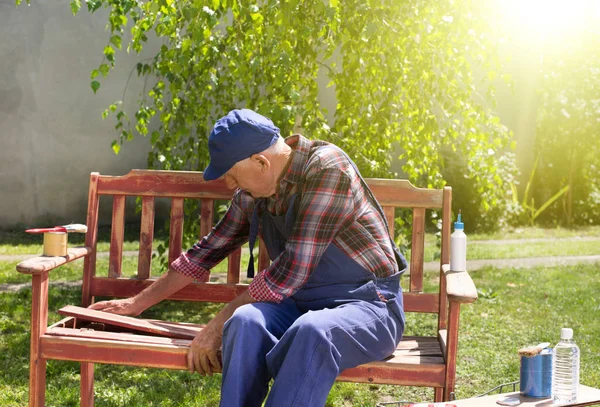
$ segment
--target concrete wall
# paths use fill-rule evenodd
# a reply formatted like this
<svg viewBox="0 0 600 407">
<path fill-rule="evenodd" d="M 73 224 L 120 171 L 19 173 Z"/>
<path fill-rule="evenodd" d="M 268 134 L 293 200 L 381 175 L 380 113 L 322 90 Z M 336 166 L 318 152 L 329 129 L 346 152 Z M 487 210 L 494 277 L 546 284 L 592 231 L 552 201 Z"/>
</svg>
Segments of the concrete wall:
<svg viewBox="0 0 600 407">
<path fill-rule="evenodd" d="M 85 223 L 89 174 L 93 171 L 116 175 L 126 174 L 132 168 L 145 168 L 149 142 L 142 137 L 124 146 L 116 157 L 109 146 L 115 137 L 114 118 L 102 120 L 101 113 L 109 104 L 122 97 L 128 75 L 137 60 L 136 55 L 118 54 L 118 66 L 95 96 L 90 87 L 90 71 L 98 66 L 102 58 L 102 50 L 108 41 L 109 33 L 105 31 L 106 13 L 104 9 L 92 15 L 83 9 L 76 17 L 71 14 L 68 0 L 31 0 L 31 6 L 23 4 L 16 8 L 14 0 L 0 0 L 0 229 L 15 226 L 50 226 L 61 223 L 76 222 Z M 134 73 L 127 89 L 126 102 L 129 112 L 134 110 L 142 84 Z"/>
</svg>

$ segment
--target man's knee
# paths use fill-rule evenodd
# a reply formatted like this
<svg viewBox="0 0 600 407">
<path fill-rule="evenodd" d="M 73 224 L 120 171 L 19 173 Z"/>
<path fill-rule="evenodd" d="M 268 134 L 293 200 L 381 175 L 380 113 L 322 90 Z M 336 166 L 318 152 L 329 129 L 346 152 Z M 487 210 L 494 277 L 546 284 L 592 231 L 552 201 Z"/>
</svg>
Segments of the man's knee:
<svg viewBox="0 0 600 407">
<path fill-rule="evenodd" d="M 264 315 L 252 304 L 246 304 L 236 309 L 231 317 L 225 322 L 223 329 L 224 334 L 233 332 L 234 333 L 242 333 L 262 328 L 265 324 Z"/>
<path fill-rule="evenodd" d="M 293 326 L 294 332 L 294 336 L 302 340 L 305 338 L 310 338 L 313 340 L 318 339 L 322 339 L 326 340 L 330 339 L 330 333 L 332 321 L 322 312 L 308 312 L 300 317 Z"/>
</svg>

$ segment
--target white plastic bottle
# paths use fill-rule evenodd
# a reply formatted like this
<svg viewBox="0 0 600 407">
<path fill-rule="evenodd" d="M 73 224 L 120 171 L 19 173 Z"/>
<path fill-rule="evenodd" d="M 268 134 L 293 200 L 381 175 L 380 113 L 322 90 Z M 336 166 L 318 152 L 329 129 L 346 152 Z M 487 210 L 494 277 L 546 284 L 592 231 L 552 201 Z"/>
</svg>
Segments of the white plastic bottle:
<svg viewBox="0 0 600 407">
<path fill-rule="evenodd" d="M 450 266 L 451 271 L 466 271 L 466 261 L 467 239 L 466 235 L 464 232 L 464 225 L 462 221 L 462 217 L 460 211 L 459 212 L 457 220 L 454 224 L 454 231 L 451 236 L 450 247 L 451 249 Z"/>
<path fill-rule="evenodd" d="M 573 330 L 570 328 L 561 328 L 561 340 L 555 347 L 553 351 L 552 384 L 552 398 L 555 405 L 558 405 L 575 402 L 577 400 L 579 384 L 580 350 L 573 340 Z"/>
</svg>

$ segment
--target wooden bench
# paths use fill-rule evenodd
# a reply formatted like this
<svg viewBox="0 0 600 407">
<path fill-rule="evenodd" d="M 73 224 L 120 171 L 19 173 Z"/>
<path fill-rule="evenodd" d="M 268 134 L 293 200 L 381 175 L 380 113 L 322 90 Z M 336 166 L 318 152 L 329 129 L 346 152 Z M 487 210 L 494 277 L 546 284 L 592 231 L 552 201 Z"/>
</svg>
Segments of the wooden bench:
<svg viewBox="0 0 600 407">
<path fill-rule="evenodd" d="M 130 297 L 152 284 L 151 267 L 156 198 L 163 197 L 171 200 L 168 258 L 171 262 L 182 253 L 184 199 L 200 200 L 200 237 L 211 231 L 215 199 L 231 199 L 232 193 L 221 180 L 205 182 L 200 172 L 134 170 L 124 176 L 108 176 L 92 173 L 90 179 L 85 247 L 70 248 L 66 257 L 37 257 L 17 264 L 18 272 L 32 275 L 32 302 L 29 406 L 44 406 L 46 365 L 47 359 L 81 361 L 81 406 L 93 406 L 94 363 L 102 363 L 187 370 L 186 355 L 190 342 L 185 336 L 153 336 L 152 327 L 175 332 L 199 330 L 202 326 L 141 320 L 140 325 L 149 325 L 146 330 L 139 327 L 101 330 L 107 326 L 97 322 L 90 328 L 89 322 L 70 316 L 48 327 L 48 277 L 50 272 L 61 265 L 83 257 L 82 308 L 94 303 L 94 297 Z M 341 381 L 433 387 L 435 401 L 449 400 L 454 396 L 460 304 L 474 302 L 477 296 L 474 284 L 467 272 L 453 272 L 448 269 L 451 216 L 451 187 L 439 190 L 414 188 L 407 180 L 367 179 L 368 183 L 384 209 L 393 236 L 394 208 L 411 208 L 413 212 L 410 269 L 402 279 L 409 278 L 409 289 L 404 292 L 405 311 L 437 314 L 437 330 L 426 337 L 405 337 L 393 355 L 383 361 L 374 362 L 346 370 L 337 378 Z M 241 248 L 227 258 L 227 283 L 192 283 L 168 299 L 183 301 L 228 302 L 244 291 L 247 286 L 240 283 Z M 424 292 L 423 275 L 426 209 L 441 210 L 442 230 L 439 284 L 434 292 Z M 122 266 L 125 214 L 125 200 L 127 196 L 141 197 L 142 206 L 138 270 L 136 278 L 122 278 Z M 113 196 L 110 254 L 107 275 L 97 275 L 96 270 L 99 201 L 101 196 Z M 261 241 L 259 252 L 259 267 L 263 270 L 270 262 Z"/>
</svg>

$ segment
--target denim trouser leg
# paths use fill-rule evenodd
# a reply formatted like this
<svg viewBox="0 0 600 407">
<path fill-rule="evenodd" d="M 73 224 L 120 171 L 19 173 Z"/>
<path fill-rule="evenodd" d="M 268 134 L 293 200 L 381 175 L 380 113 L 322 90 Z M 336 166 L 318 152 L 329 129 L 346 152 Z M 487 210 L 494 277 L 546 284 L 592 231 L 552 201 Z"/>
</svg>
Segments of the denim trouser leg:
<svg viewBox="0 0 600 407">
<path fill-rule="evenodd" d="M 324 406 L 329 392 L 336 378 L 342 370 L 375 360 L 380 360 L 390 355 L 394 350 L 402 335 L 403 326 L 383 302 L 374 302 L 356 301 L 334 308 L 308 312 L 297 319 L 266 356 L 269 370 L 275 379 L 266 403 L 266 407 L 311 407 Z"/>
<path fill-rule="evenodd" d="M 225 407 L 260 407 L 266 395 L 270 377 L 265 360 L 265 356 L 273 347 L 284 333 L 301 314 L 292 300 L 286 300 L 279 304 L 262 302 L 253 303 L 238 308 L 224 326 L 223 331 L 223 368 L 221 398 L 220 406 Z"/>
</svg>

